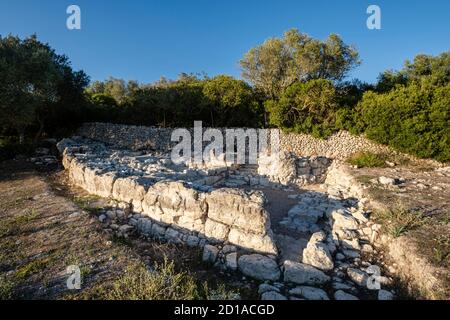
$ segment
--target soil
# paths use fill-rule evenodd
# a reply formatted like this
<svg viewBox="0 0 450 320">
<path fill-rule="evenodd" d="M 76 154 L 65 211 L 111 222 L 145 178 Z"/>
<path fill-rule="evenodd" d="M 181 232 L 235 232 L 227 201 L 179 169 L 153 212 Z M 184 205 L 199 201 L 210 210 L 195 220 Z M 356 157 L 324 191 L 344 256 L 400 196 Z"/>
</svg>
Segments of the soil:
<svg viewBox="0 0 450 320">
<path fill-rule="evenodd" d="M 160 263 L 166 258 L 175 262 L 176 269 L 190 272 L 200 283 L 206 282 L 212 288 L 222 285 L 240 294 L 242 298 L 254 299 L 257 285 L 250 280 L 243 281 L 240 275 L 215 270 L 202 264 L 200 256 L 201 252 L 172 244 L 150 241 L 134 236 L 124 241 L 119 241 L 105 232 L 96 214 L 96 209 L 103 204 L 80 189 L 68 187 L 66 173 L 57 166 L 41 169 L 24 160 L 11 160 L 0 163 L 0 253 L 0 290 L 1 298 L 28 299 L 58 299 L 86 297 L 83 292 L 117 279 L 124 274 L 127 266 L 132 262 L 142 262 L 151 267 L 156 262 Z M 69 265 L 76 265 L 80 267 L 82 275 L 82 289 L 75 292 L 66 286 L 68 275 L 66 270 Z"/>
</svg>

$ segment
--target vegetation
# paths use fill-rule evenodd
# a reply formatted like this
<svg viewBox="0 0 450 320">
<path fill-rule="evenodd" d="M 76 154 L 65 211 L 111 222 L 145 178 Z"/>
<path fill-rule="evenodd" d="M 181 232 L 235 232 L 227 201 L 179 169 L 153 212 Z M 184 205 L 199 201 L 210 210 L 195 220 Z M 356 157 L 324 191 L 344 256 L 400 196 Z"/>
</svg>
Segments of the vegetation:
<svg viewBox="0 0 450 320">
<path fill-rule="evenodd" d="M 409 231 L 413 230 L 424 224 L 426 218 L 419 212 L 401 209 L 393 209 L 393 210 L 375 213 L 375 218 L 381 221 L 389 234 L 396 238 L 401 236 L 405 234 Z"/>
<path fill-rule="evenodd" d="M 166 259 L 160 264 L 155 264 L 154 270 L 149 270 L 143 263 L 136 263 L 127 268 L 124 274 L 111 284 L 101 285 L 85 292 L 80 298 L 85 299 L 127 300 L 185 300 L 208 299 L 228 299 L 239 298 L 238 294 L 228 291 L 222 285 L 215 290 L 210 289 L 206 283 L 202 285 L 197 283 L 193 276 L 183 271 L 177 273 L 173 262 Z"/>
<path fill-rule="evenodd" d="M 336 90 L 329 80 L 318 79 L 320 80 L 311 80 L 307 82 L 298 82 L 289 87 L 282 95 L 279 100 L 268 100 L 265 105 L 269 114 L 269 121 L 271 125 L 286 129 L 290 128 L 297 132 L 310 133 L 317 137 L 324 137 L 330 135 L 335 121 L 334 117 L 337 107 L 336 98 Z"/>
<path fill-rule="evenodd" d="M 385 167 L 387 166 L 386 161 L 386 155 L 377 153 L 369 152 L 358 152 L 350 157 L 347 161 L 350 164 L 361 168 L 366 167 L 372 168 L 373 167 Z"/>
<path fill-rule="evenodd" d="M 32 36 L 24 40 L 11 36 L 0 38 L 0 122 L 2 129 L 1 135 L 11 131 L 19 137 L 19 142 L 23 143 L 27 130 L 31 129 L 34 134 L 34 138 L 38 139 L 45 130 L 52 132 L 56 128 L 61 128 L 72 124 L 77 115 L 78 107 L 85 87 L 88 83 L 88 78 L 83 71 L 73 71 L 66 56 L 57 54 L 50 46 L 37 40 L 36 36 Z"/>
<path fill-rule="evenodd" d="M 324 41 L 315 39 L 292 28 L 280 38 L 272 38 L 248 51 L 240 62 L 243 78 L 251 83 L 225 75 L 210 78 L 205 75 L 181 74 L 175 81 L 164 78 L 149 85 L 113 78 L 103 81 L 95 81 L 87 88 L 88 78 L 83 71 L 73 71 L 67 56 L 56 54 L 50 46 L 40 42 L 33 36 L 24 40 L 11 36 L 0 39 L 0 159 L 6 159 L 18 153 L 28 153 L 37 139 L 44 136 L 63 136 L 82 122 L 102 122 L 169 127 L 192 126 L 194 120 L 202 120 L 205 126 L 222 127 L 276 127 L 290 131 L 308 133 L 323 139 L 343 128 L 355 134 L 363 134 L 374 141 L 388 145 L 397 150 L 424 158 L 433 158 L 445 162 L 450 160 L 450 51 L 437 56 L 419 55 L 411 62 L 407 61 L 401 71 L 388 70 L 380 74 L 378 83 L 371 85 L 357 81 L 343 81 L 350 70 L 360 63 L 356 49 L 344 43 L 339 36 L 332 34 Z M 364 155 L 361 165 L 375 165 L 373 156 Z"/>
<path fill-rule="evenodd" d="M 262 44 L 249 50 L 240 62 L 243 77 L 248 80 L 257 88 L 261 89 L 267 98 L 273 99 L 280 96 L 287 88 L 297 82 L 303 82 L 315 79 L 325 79 L 333 81 L 341 81 L 353 67 L 359 64 L 358 53 L 353 47 L 346 45 L 338 35 L 332 34 L 324 41 L 316 40 L 294 28 L 284 33 L 283 38 L 270 38 Z"/>
</svg>

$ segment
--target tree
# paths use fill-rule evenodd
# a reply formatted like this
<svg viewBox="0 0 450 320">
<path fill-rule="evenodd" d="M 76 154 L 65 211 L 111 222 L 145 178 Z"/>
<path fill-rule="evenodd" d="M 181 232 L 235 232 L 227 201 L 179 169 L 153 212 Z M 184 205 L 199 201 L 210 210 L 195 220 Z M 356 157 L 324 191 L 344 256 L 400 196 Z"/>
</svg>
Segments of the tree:
<svg viewBox="0 0 450 320">
<path fill-rule="evenodd" d="M 289 87 L 281 96 L 279 100 L 268 100 L 265 105 L 269 113 L 269 120 L 270 124 L 281 128 L 292 129 L 298 132 L 311 133 L 315 136 L 320 137 L 324 137 L 330 134 L 334 126 L 335 112 L 337 109 L 337 93 L 331 81 L 322 79 L 312 80 L 306 82 L 298 82 Z"/>
<path fill-rule="evenodd" d="M 262 44 L 248 51 L 240 62 L 242 71 L 242 76 L 264 92 L 266 96 L 272 99 L 277 97 L 289 86 L 298 81 L 307 81 L 315 79 L 327 79 L 333 81 L 341 81 L 351 69 L 359 64 L 358 53 L 352 46 L 346 45 L 338 35 L 332 34 L 324 41 L 316 40 L 294 28 L 285 33 L 282 38 L 272 38 L 267 40 Z"/>
<path fill-rule="evenodd" d="M 414 82 L 418 83 L 425 77 L 429 78 L 431 84 L 442 85 L 450 82 L 450 50 L 437 56 L 427 55 L 421 54 L 416 56 L 413 61 L 406 60 L 402 69 L 398 71 L 388 70 L 379 75 L 376 91 L 380 93 L 384 93 L 389 91 L 400 85 L 401 86 L 409 84 Z"/>
<path fill-rule="evenodd" d="M 428 76 L 405 86 L 398 86 L 386 93 L 366 92 L 357 109 L 357 118 L 363 125 L 359 124 L 360 127 L 364 127 L 364 131 L 367 137 L 382 144 L 386 144 L 398 150 L 426 158 L 434 158 L 441 161 L 450 161 L 450 83 L 443 85 L 436 85 L 432 79 Z"/>
<path fill-rule="evenodd" d="M 248 84 L 241 80 L 234 79 L 233 77 L 224 75 L 219 75 L 205 82 L 203 89 L 203 93 L 210 113 L 210 126 L 218 125 L 223 126 L 247 126 L 251 125 L 257 127 L 261 125 L 261 119 L 262 111 L 253 90 Z"/>
<path fill-rule="evenodd" d="M 32 36 L 23 40 L 13 36 L 0 38 L 0 122 L 10 127 L 16 131 L 22 143 L 27 128 L 37 124 L 38 128 L 36 134 L 36 138 L 43 132 L 47 118 L 55 114 L 55 106 L 61 106 L 60 102 L 67 98 L 67 93 L 71 91 L 70 98 L 75 94 L 81 97 L 83 89 L 88 84 L 88 78 L 82 71 L 74 72 L 67 57 L 63 55 L 58 55 L 49 45 L 39 42 L 36 36 Z"/>
</svg>

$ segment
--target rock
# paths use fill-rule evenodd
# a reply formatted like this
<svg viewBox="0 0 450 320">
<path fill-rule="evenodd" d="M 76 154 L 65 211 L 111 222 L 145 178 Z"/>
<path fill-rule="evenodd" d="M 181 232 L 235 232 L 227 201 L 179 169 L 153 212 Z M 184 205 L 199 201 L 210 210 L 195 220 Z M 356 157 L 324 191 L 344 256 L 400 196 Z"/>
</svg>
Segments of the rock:
<svg viewBox="0 0 450 320">
<path fill-rule="evenodd" d="M 195 236 L 191 235 L 189 236 L 188 236 L 186 240 L 186 244 L 190 247 L 194 247 L 198 246 L 199 242 L 199 238 Z"/>
<path fill-rule="evenodd" d="M 183 242 L 182 237 L 183 239 L 183 235 L 180 231 L 170 227 L 166 229 L 165 235 L 164 235 L 166 240 L 171 243 L 180 244 L 184 243 Z"/>
<path fill-rule="evenodd" d="M 336 259 L 339 260 L 344 260 L 345 258 L 345 256 L 343 254 L 339 253 L 336 254 Z"/>
<path fill-rule="evenodd" d="M 212 239 L 216 241 L 223 241 L 227 239 L 228 238 L 229 230 L 230 230 L 228 226 L 224 224 L 215 221 L 211 219 L 207 219 L 205 225 L 205 236 Z"/>
<path fill-rule="evenodd" d="M 119 227 L 119 231 L 125 234 L 131 232 L 134 228 L 135 227 L 126 224 L 124 225 L 122 225 Z"/>
<path fill-rule="evenodd" d="M 378 181 L 380 184 L 387 185 L 392 185 L 392 186 L 397 184 L 396 179 L 388 177 L 382 176 L 381 175 L 378 179 Z"/>
<path fill-rule="evenodd" d="M 309 241 L 309 243 L 322 242 L 326 240 L 326 236 L 325 232 L 321 231 L 313 233 Z"/>
<path fill-rule="evenodd" d="M 136 226 L 138 231 L 143 234 L 146 235 L 150 235 L 152 232 L 152 222 L 150 219 L 144 218 L 138 218 L 137 221 Z"/>
<path fill-rule="evenodd" d="M 389 291 L 381 289 L 381 290 L 378 291 L 378 300 L 392 300 L 394 299 L 394 295 Z"/>
<path fill-rule="evenodd" d="M 244 255 L 239 258 L 238 262 L 239 270 L 245 275 L 260 280 L 266 280 L 275 281 L 279 279 L 280 275 L 280 270 L 277 264 L 274 260 L 262 255 L 258 254 L 253 254 L 249 255 Z"/>
<path fill-rule="evenodd" d="M 313 266 L 319 269 L 324 270 L 332 270 L 334 266 L 333 260 L 330 253 L 328 247 L 323 243 L 315 240 L 323 238 L 313 237 L 317 234 L 316 232 L 311 238 L 306 247 L 303 251 L 303 255 L 302 262 Z"/>
<path fill-rule="evenodd" d="M 349 284 L 337 282 L 333 282 L 332 287 L 336 290 L 352 290 L 353 288 L 353 286 L 349 285 Z"/>
<path fill-rule="evenodd" d="M 237 250 L 236 246 L 230 245 L 226 245 L 221 249 L 223 250 L 221 250 L 223 254 L 225 254 L 237 251 Z"/>
<path fill-rule="evenodd" d="M 336 210 L 332 211 L 331 216 L 333 220 L 333 229 L 345 229 L 354 230 L 358 229 L 358 223 L 356 219 L 351 215 L 344 212 L 343 210 L 339 209 L 340 210 Z"/>
<path fill-rule="evenodd" d="M 210 264 L 214 264 L 217 258 L 218 252 L 219 254 L 219 249 L 216 247 L 212 245 L 205 245 L 203 250 L 203 254 L 202 258 L 203 262 Z"/>
<path fill-rule="evenodd" d="M 269 292 L 264 292 L 261 296 L 261 300 L 287 300 L 287 298 L 278 292 L 274 291 L 267 291 Z"/>
<path fill-rule="evenodd" d="M 330 280 L 330 277 L 325 274 L 321 271 L 309 265 L 295 262 L 287 259 L 284 263 L 284 281 L 299 284 L 307 284 L 311 285 L 320 284 L 324 283 Z"/>
<path fill-rule="evenodd" d="M 361 248 L 362 252 L 369 253 L 373 253 L 374 251 L 373 247 L 369 244 L 363 244 L 362 249 Z"/>
<path fill-rule="evenodd" d="M 270 229 L 266 235 L 259 235 L 243 231 L 239 229 L 232 228 L 229 233 L 228 240 L 229 242 L 244 248 L 252 249 L 259 252 L 263 253 L 272 254 L 277 254 L 277 249 L 275 243 L 273 239 L 273 234 Z"/>
<path fill-rule="evenodd" d="M 305 223 L 313 224 L 317 223 L 318 220 L 323 217 L 324 213 L 323 211 L 317 210 L 312 209 L 304 206 L 302 203 L 291 208 L 288 213 L 288 216 L 294 218 L 294 217 L 301 221 Z"/>
<path fill-rule="evenodd" d="M 334 295 L 335 300 L 359 300 L 356 296 L 349 294 L 341 290 L 339 290 L 335 292 Z"/>
<path fill-rule="evenodd" d="M 105 214 L 101 214 L 98 219 L 100 219 L 98 220 L 102 223 L 106 221 L 107 217 Z"/>
<path fill-rule="evenodd" d="M 318 288 L 307 286 L 301 286 L 290 290 L 289 293 L 293 295 L 299 295 L 309 300 L 329 300 L 328 296 L 324 290 Z"/>
<path fill-rule="evenodd" d="M 353 268 L 348 268 L 347 270 L 347 274 L 352 281 L 358 285 L 362 287 L 364 287 L 367 285 L 368 275 L 363 271 L 359 269 Z"/>
<path fill-rule="evenodd" d="M 237 264 L 237 254 L 236 252 L 232 252 L 232 253 L 227 254 L 225 260 L 226 264 L 225 262 L 227 268 L 233 270 L 237 270 L 238 265 Z"/>
<path fill-rule="evenodd" d="M 107 215 L 110 220 L 111 218 L 111 220 L 116 218 L 117 217 L 115 212 L 111 210 L 109 210 L 106 212 L 106 216 Z"/>
<path fill-rule="evenodd" d="M 265 283 L 262 283 L 258 288 L 258 294 L 262 294 L 269 291 L 274 291 L 279 292 L 279 289 L 275 286 L 270 285 Z"/>
<path fill-rule="evenodd" d="M 354 258 L 358 258 L 360 257 L 360 253 L 358 251 L 354 250 L 351 250 L 346 249 L 342 250 L 342 252 L 346 257 L 356 259 Z"/>
<path fill-rule="evenodd" d="M 348 249 L 355 250 L 360 250 L 361 248 L 360 244 L 359 243 L 358 238 L 357 240 L 356 238 L 351 240 L 345 239 L 341 240 L 341 243 L 343 247 Z"/>
</svg>

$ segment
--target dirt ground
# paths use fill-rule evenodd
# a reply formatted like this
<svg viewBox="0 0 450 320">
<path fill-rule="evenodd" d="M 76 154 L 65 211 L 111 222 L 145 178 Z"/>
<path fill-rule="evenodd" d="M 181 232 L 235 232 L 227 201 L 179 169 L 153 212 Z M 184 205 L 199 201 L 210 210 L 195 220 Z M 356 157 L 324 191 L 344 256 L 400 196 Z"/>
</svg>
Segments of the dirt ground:
<svg viewBox="0 0 450 320">
<path fill-rule="evenodd" d="M 185 271 L 201 284 L 207 283 L 210 288 L 222 286 L 240 294 L 242 298 L 254 298 L 255 289 L 251 281 L 243 282 L 238 276 L 210 269 L 202 264 L 199 251 L 176 246 L 171 244 L 146 241 L 137 237 L 126 239 L 117 239 L 104 232 L 96 214 L 95 199 L 90 198 L 80 190 L 68 189 L 65 184 L 65 172 L 58 168 L 49 169 L 39 171 L 26 161 L 12 161 L 0 162 L 0 299 L 102 299 L 101 294 L 90 295 L 99 287 L 109 283 L 113 283 L 127 272 L 127 267 L 133 264 L 143 263 L 151 268 L 155 262 L 161 263 L 165 258 L 174 262 L 176 270 Z M 78 265 L 81 271 L 82 283 L 80 290 L 68 290 L 67 285 L 68 274 L 66 268 L 71 265 Z"/>
<path fill-rule="evenodd" d="M 353 169 L 352 173 L 359 181 L 365 185 L 370 196 L 380 207 L 375 208 L 373 217 L 381 222 L 386 231 L 395 237 L 405 236 L 418 249 L 420 254 L 428 259 L 432 264 L 450 271 L 450 170 L 417 165 L 407 165 L 390 168 L 365 168 Z M 383 186 L 373 180 L 381 176 L 403 180 L 397 186 Z"/>
</svg>

